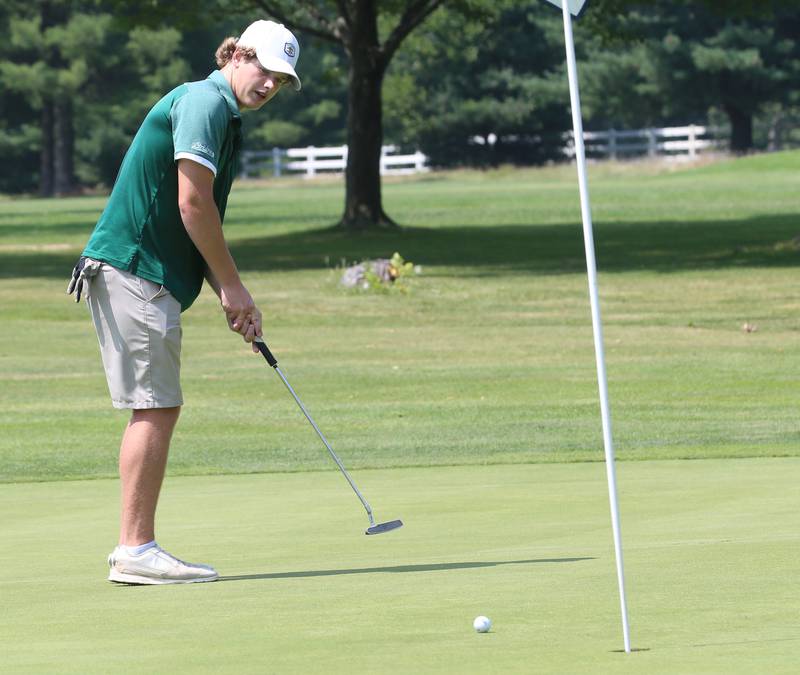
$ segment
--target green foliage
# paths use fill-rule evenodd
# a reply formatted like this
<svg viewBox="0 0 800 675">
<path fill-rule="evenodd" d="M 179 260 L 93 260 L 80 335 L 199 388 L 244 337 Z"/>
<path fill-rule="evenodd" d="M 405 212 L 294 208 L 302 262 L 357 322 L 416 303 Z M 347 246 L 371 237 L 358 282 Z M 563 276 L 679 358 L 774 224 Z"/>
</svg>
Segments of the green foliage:
<svg viewBox="0 0 800 675">
<path fill-rule="evenodd" d="M 16 4 L 0 8 L 0 154 L 6 167 L 13 166 L 14 171 L 0 171 L 0 192 L 23 192 L 35 189 L 38 170 L 38 151 L 41 141 L 38 109 L 41 103 L 39 84 L 48 81 L 48 74 L 44 64 L 35 62 L 36 54 L 42 43 L 38 21 L 13 11 L 22 11 Z M 16 62 L 8 59 L 15 52 L 24 58 Z"/>
<path fill-rule="evenodd" d="M 301 55 L 298 67 L 303 86 L 299 93 L 287 88 L 269 103 L 268 108 L 262 113 L 243 115 L 244 142 L 247 149 L 264 149 L 276 146 L 285 147 L 312 145 L 342 145 L 346 142 L 347 79 L 347 69 L 342 51 L 328 43 L 312 39 L 303 39 L 301 47 Z"/>
<path fill-rule="evenodd" d="M 177 30 L 170 28 L 151 28 L 140 26 L 127 33 L 118 32 L 109 21 L 106 25 L 105 49 L 112 53 L 109 59 L 101 57 L 94 61 L 95 74 L 86 96 L 79 98 L 78 114 L 76 118 L 77 144 L 77 171 L 84 184 L 100 183 L 110 186 L 113 182 L 125 151 L 148 109 L 165 93 L 187 79 L 190 74 L 187 62 L 180 54 L 182 36 Z M 124 45 L 121 50 L 111 48 L 114 43 Z"/>
<path fill-rule="evenodd" d="M 297 146 L 308 136 L 308 129 L 292 121 L 278 119 L 273 121 L 267 121 L 248 134 L 248 147 L 279 147 L 284 148 Z"/>
<path fill-rule="evenodd" d="M 407 39 L 389 70 L 384 87 L 386 131 L 388 137 L 409 145 L 419 145 L 437 165 L 469 164 L 488 165 L 511 161 L 529 162 L 555 157 L 561 145 L 559 132 L 568 126 L 568 117 L 563 114 L 568 101 L 558 16 L 526 3 L 507 1 L 485 6 L 479 19 L 453 12 L 442 11 L 436 14 Z M 491 133 L 497 137 L 497 143 L 474 143 L 473 137 L 487 138 Z"/>
<path fill-rule="evenodd" d="M 36 187 L 31 179 L 35 176 L 38 170 L 36 153 L 40 143 L 40 130 L 37 124 L 30 122 L 24 122 L 15 126 L 10 126 L 6 120 L 0 120 L 0 156 L 6 167 L 13 167 L 14 170 L 5 170 L 0 173 L 0 192 L 13 193 L 28 191 Z"/>
<path fill-rule="evenodd" d="M 624 126 L 705 120 L 712 109 L 724 112 L 732 129 L 732 145 L 735 150 L 748 150 L 753 144 L 750 129 L 755 115 L 768 114 L 772 103 L 788 110 L 800 86 L 800 48 L 796 40 L 800 27 L 800 3 L 795 0 L 788 2 L 745 2 L 721 3 L 659 0 L 651 3 L 600 0 L 586 13 L 588 21 L 577 24 L 577 45 L 581 52 L 582 100 L 587 120 L 598 126 Z"/>
<path fill-rule="evenodd" d="M 357 286 L 358 290 L 382 294 L 395 293 L 407 294 L 410 290 L 409 281 L 419 271 L 412 262 L 406 262 L 399 253 L 395 251 L 389 262 L 386 270 L 377 271 L 370 261 L 365 261 L 364 281 Z"/>
<path fill-rule="evenodd" d="M 125 49 L 125 53 L 131 68 L 143 86 L 148 98 L 159 97 L 189 77 L 189 69 L 186 61 L 180 54 L 182 35 L 176 28 L 153 29 L 139 26 L 130 31 Z"/>
<path fill-rule="evenodd" d="M 36 5 L 18 8 L 5 27 L 8 40 L 0 62 L 0 80 L 6 89 L 19 97 L 4 116 L 16 120 L 3 126 L 0 144 L 18 156 L 23 165 L 31 167 L 24 178 L 0 182 L 0 190 L 29 190 L 35 187 L 37 159 L 42 135 L 31 133 L 32 120 L 45 101 L 68 97 L 73 102 L 76 143 L 75 165 L 78 177 L 84 185 L 112 184 L 122 157 L 145 112 L 162 95 L 189 76 L 188 64 L 180 55 L 181 35 L 176 29 L 136 27 L 128 33 L 115 25 L 113 17 L 94 2 L 70 4 L 71 12 L 61 16 L 62 22 L 44 28 Z"/>
<path fill-rule="evenodd" d="M 756 129 L 763 125 L 758 116 L 789 121 L 789 111 L 800 90 L 800 52 L 793 36 L 800 32 L 800 3 L 764 3 L 758 13 L 751 2 L 732 3 L 723 13 L 714 3 L 602 1 L 591 3 L 589 11 L 575 25 L 584 118 L 588 128 L 626 128 L 704 122 L 712 109 L 723 111 L 725 124 L 734 127 L 734 146 L 753 143 L 737 128 L 756 115 Z M 557 155 L 546 148 L 560 145 L 559 133 L 569 125 L 560 14 L 526 2 L 505 2 L 494 4 L 480 22 L 445 9 L 434 16 L 406 41 L 388 74 L 384 89 L 387 136 L 409 145 L 421 145 L 437 164 L 493 164 L 505 161 L 533 162 Z M 497 145 L 469 143 L 469 138 L 497 135 Z M 765 133 L 758 132 L 754 140 L 766 148 Z"/>
<path fill-rule="evenodd" d="M 255 3 L 229 0 L 88 0 L 36 3 L 8 0 L 0 8 L 0 152 L 18 170 L 0 175 L 0 192 L 30 191 L 36 189 L 42 133 L 37 132 L 47 100 L 66 97 L 73 101 L 77 172 L 83 185 L 112 184 L 123 154 L 145 113 L 158 98 L 182 81 L 204 78 L 214 68 L 213 52 L 224 36 L 237 34 L 254 16 Z M 736 149 L 776 147 L 799 143 L 800 72 L 800 0 L 678 1 L 591 0 L 587 12 L 575 25 L 584 118 L 587 128 L 628 128 L 710 121 L 732 127 Z M 570 127 L 560 13 L 539 0 L 453 0 L 442 5 L 401 44 L 383 80 L 384 141 L 429 153 L 435 165 L 491 166 L 507 162 L 526 164 L 560 158 L 561 134 Z M 310 145 L 340 145 L 347 141 L 348 55 L 339 45 L 300 31 L 302 92 L 284 91 L 263 113 L 243 115 L 246 149 Z M 406 2 L 381 3 L 379 34 L 387 38 Z M 296 18 L 312 20 L 305 3 L 295 3 Z M 316 5 L 330 17 L 336 14 L 337 2 Z M 54 10 L 43 24 L 44 4 Z"/>
</svg>

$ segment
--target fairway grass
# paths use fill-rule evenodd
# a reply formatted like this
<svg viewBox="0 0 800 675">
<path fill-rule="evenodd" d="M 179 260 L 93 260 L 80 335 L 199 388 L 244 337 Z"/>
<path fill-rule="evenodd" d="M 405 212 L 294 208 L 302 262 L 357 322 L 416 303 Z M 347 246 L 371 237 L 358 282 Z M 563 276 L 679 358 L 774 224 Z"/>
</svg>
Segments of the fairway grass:
<svg viewBox="0 0 800 675">
<path fill-rule="evenodd" d="M 564 166 L 537 170 L 446 173 L 385 181 L 385 207 L 405 228 L 398 232 L 351 236 L 329 229 L 341 210 L 342 182 L 333 179 L 272 181 L 238 184 L 232 193 L 225 228 L 243 277 L 265 313 L 265 334 L 285 373 L 347 466 L 354 468 L 600 461 L 602 448 L 594 355 L 574 167 Z M 590 172 L 614 439 L 621 460 L 785 456 L 800 454 L 796 377 L 800 315 L 796 272 L 800 250 L 800 154 L 793 151 L 684 169 L 654 164 L 600 164 Z M 111 409 L 88 311 L 63 295 L 68 274 L 106 200 L 97 196 L 61 200 L 3 200 L 0 209 L 0 482 L 113 477 L 116 473 L 116 451 L 127 416 Z M 226 328 L 216 299 L 207 289 L 184 316 L 183 385 L 186 403 L 169 460 L 172 475 L 330 470 L 330 459 L 276 376 Z M 340 289 L 341 263 L 396 252 L 423 267 L 408 294 L 366 295 Z"/>
<path fill-rule="evenodd" d="M 604 468 L 599 463 L 358 471 L 355 476 L 382 520 L 401 517 L 404 528 L 379 537 L 365 537 L 366 516 L 342 477 L 336 472 L 168 478 L 160 509 L 160 543 L 180 556 L 215 564 L 224 578 L 218 583 L 167 587 L 119 587 L 106 582 L 105 558 L 115 541 L 118 482 L 113 480 L 0 485 L 0 598 L 0 656 L 3 672 L 78 674 L 121 672 L 220 673 L 765 673 L 796 673 L 800 634 L 797 553 L 800 540 L 796 493 L 800 459 L 626 462 L 618 467 L 633 654 L 623 652 Z M 475 634 L 471 620 L 481 613 L 493 619 L 491 633 Z"/>
<path fill-rule="evenodd" d="M 624 655 L 604 465 L 593 346 L 575 168 L 449 172 L 383 182 L 384 205 L 404 229 L 354 236 L 330 229 L 342 209 L 343 184 L 337 179 L 237 182 L 224 228 L 245 282 L 265 313 L 265 336 L 288 378 L 370 501 L 378 521 L 403 518 L 403 529 L 366 538 L 367 515 L 276 375 L 226 328 L 217 301 L 207 289 L 183 318 L 183 386 L 186 403 L 175 435 L 159 512 L 159 543 L 180 557 L 216 565 L 223 578 L 214 584 L 138 588 L 109 585 L 105 559 L 117 540 L 117 446 L 128 415 L 111 409 L 88 311 L 63 295 L 69 273 L 106 199 L 0 199 L 0 611 L 0 673 L 31 673 L 466 673 L 795 674 L 800 650 L 797 477 L 800 471 L 797 370 L 800 321 L 797 268 L 800 251 L 800 153 L 792 151 L 692 167 L 647 163 L 593 165 L 590 176 L 614 436 L 633 652 Z M 338 287 L 342 266 L 365 257 L 387 257 L 396 251 L 423 268 L 407 294 L 363 294 Z M 475 634 L 471 621 L 482 613 L 494 621 L 490 634 Z"/>
<path fill-rule="evenodd" d="M 356 468 L 602 460 L 602 448 L 593 347 L 584 277 L 576 274 L 537 277 L 509 274 L 479 281 L 429 273 L 408 296 L 353 296 L 341 292 L 325 271 L 253 275 L 254 292 L 270 299 L 266 336 L 287 377 L 346 465 Z M 797 414 L 798 303 L 794 270 L 756 269 L 744 271 L 686 272 L 671 277 L 645 272 L 601 276 L 609 383 L 616 446 L 620 459 L 682 458 L 797 455 L 800 442 Z M 61 282 L 5 281 L 7 297 L 24 296 L 48 315 L 47 330 L 17 310 L 0 337 L 3 406 L 0 410 L 0 481 L 115 476 L 117 447 L 127 415 L 111 409 L 88 311 L 61 298 Z M 181 475 L 331 469 L 329 456 L 273 371 L 226 330 L 215 301 L 206 295 L 184 320 L 183 386 L 186 403 L 173 445 L 170 470 Z M 758 326 L 754 333 L 741 330 L 745 321 Z"/>
</svg>

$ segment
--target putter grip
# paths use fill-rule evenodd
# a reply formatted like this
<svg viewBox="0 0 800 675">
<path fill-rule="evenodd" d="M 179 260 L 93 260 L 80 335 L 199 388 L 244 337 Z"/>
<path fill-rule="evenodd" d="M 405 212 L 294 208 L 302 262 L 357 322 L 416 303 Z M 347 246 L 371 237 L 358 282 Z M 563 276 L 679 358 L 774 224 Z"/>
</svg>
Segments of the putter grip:
<svg viewBox="0 0 800 675">
<path fill-rule="evenodd" d="M 256 339 L 255 344 L 268 363 L 273 368 L 277 366 L 277 361 L 269 349 L 265 342 Z"/>
</svg>

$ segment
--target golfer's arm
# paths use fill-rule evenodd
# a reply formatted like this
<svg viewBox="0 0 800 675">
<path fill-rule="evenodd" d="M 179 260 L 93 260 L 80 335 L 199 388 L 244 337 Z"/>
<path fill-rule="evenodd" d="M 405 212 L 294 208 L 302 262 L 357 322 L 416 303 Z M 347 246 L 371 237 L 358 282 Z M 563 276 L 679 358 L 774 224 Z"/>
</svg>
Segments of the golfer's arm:
<svg viewBox="0 0 800 675">
<path fill-rule="evenodd" d="M 204 275 L 206 280 L 213 290 L 217 296 L 221 299 L 221 288 L 213 273 L 207 265 L 206 266 Z"/>
<path fill-rule="evenodd" d="M 178 204 L 182 221 L 189 236 L 205 260 L 207 267 L 206 277 L 218 295 L 220 288 L 241 283 L 238 271 L 224 239 L 219 212 L 213 197 L 213 187 L 214 175 L 207 167 L 188 159 L 179 159 L 178 164 Z"/>
</svg>

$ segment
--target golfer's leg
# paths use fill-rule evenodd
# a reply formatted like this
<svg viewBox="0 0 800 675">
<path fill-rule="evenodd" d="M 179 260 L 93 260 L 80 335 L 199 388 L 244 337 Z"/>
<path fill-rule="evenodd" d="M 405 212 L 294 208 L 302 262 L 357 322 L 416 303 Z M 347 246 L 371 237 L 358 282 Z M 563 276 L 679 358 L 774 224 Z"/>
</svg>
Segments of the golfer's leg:
<svg viewBox="0 0 800 675">
<path fill-rule="evenodd" d="M 121 508 L 120 545 L 135 546 L 155 540 L 154 523 L 157 502 L 164 475 L 171 436 L 180 413 L 179 407 L 134 410 L 125 432 L 120 450 L 119 467 L 121 482 Z"/>
</svg>

